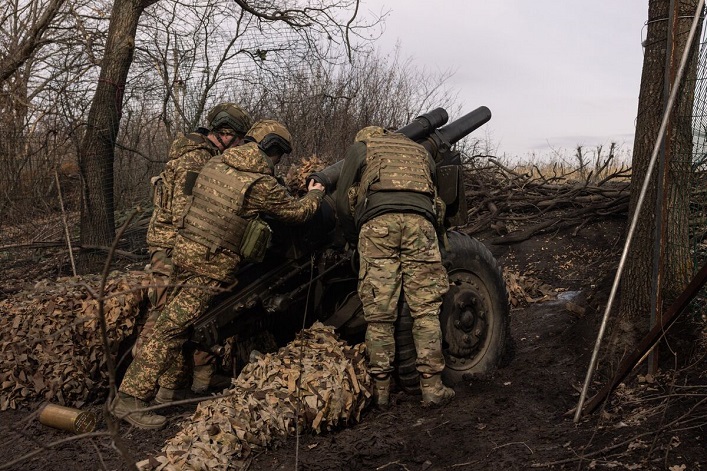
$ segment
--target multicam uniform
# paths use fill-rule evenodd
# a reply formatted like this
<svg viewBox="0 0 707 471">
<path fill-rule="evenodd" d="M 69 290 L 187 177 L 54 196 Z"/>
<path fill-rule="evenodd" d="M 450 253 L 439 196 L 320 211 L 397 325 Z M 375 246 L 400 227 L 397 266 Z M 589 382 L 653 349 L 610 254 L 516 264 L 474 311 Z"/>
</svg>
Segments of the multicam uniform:
<svg viewBox="0 0 707 471">
<path fill-rule="evenodd" d="M 151 281 L 148 296 L 151 304 L 148 318 L 134 349 L 134 356 L 139 355 L 146 340 L 151 334 L 160 311 L 166 305 L 168 288 L 173 271 L 172 253 L 178 229 L 183 226 L 183 220 L 190 198 L 191 191 L 199 171 L 212 158 L 221 152 L 204 134 L 196 132 L 178 136 L 173 142 L 169 152 L 169 159 L 160 175 L 153 180 L 154 192 L 154 208 L 147 232 L 147 241 L 151 259 L 150 263 Z M 189 372 L 183 357 L 160 378 L 160 385 L 170 389 L 176 389 L 188 381 Z M 210 361 L 207 355 L 195 355 L 195 365 Z"/>
<path fill-rule="evenodd" d="M 395 353 L 394 324 L 398 314 L 398 303 L 402 289 L 413 319 L 413 334 L 417 355 L 417 370 L 424 374 L 437 374 L 445 368 L 441 345 L 441 331 L 438 317 L 443 295 L 448 291 L 448 279 L 442 263 L 433 221 L 436 220 L 433 202 L 435 191 L 432 178 L 435 164 L 425 149 L 404 136 L 392 133 L 364 138 L 349 148 L 338 182 L 337 213 L 344 235 L 349 242 L 357 243 L 360 261 L 358 292 L 361 299 L 367 324 L 366 339 L 370 372 L 374 375 L 387 375 L 392 371 Z"/>
<path fill-rule="evenodd" d="M 200 173 L 193 188 L 193 195 L 184 219 L 184 227 L 176 237 L 173 255 L 175 270 L 174 281 L 183 286 L 170 293 L 170 299 L 157 320 L 152 334 L 143 347 L 143 353 L 129 366 L 119 391 L 146 401 L 154 396 L 157 381 L 177 358 L 185 340 L 187 327 L 204 312 L 220 287 L 235 282 L 236 270 L 242 258 L 239 248 L 241 240 L 232 234 L 241 234 L 246 224 L 262 213 L 286 223 L 303 223 L 314 215 L 324 195 L 321 190 L 312 190 L 300 199 L 292 197 L 273 175 L 273 162 L 253 142 L 230 149 L 208 161 Z"/>
</svg>

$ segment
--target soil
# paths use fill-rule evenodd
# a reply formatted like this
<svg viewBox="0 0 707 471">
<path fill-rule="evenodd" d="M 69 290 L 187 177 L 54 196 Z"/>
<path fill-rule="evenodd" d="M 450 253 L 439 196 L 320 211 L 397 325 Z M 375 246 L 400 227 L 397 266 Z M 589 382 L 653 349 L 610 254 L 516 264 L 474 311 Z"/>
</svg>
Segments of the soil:
<svg viewBox="0 0 707 471">
<path fill-rule="evenodd" d="M 515 356 L 508 366 L 491 375 L 457 384 L 455 400 L 442 408 L 422 408 L 420 398 L 397 391 L 392 408 L 385 411 L 370 409 L 358 424 L 328 434 L 293 437 L 268 450 L 255 453 L 247 468 L 254 470 L 510 470 L 539 468 L 562 469 L 587 469 L 604 468 L 681 471 L 707 468 L 705 388 L 705 359 L 676 374 L 647 375 L 640 366 L 611 397 L 606 407 L 574 424 L 572 412 L 578 401 L 621 250 L 624 221 L 611 220 L 586 225 L 575 236 L 571 232 L 547 234 L 513 245 L 488 245 L 503 267 L 532 276 L 551 286 L 558 296 L 511 310 L 511 329 L 515 344 Z M 159 451 L 165 439 L 175 434 L 180 420 L 189 416 L 194 407 L 181 407 L 168 411 L 171 417 L 169 428 L 158 432 L 121 428 L 121 441 L 114 446 L 106 436 L 70 441 L 74 435 L 39 424 L 34 413 L 27 411 L 0 412 L 0 463 L 8 463 L 35 450 L 37 455 L 8 467 L 14 470 L 39 470 L 130 469 L 115 449 L 122 448 L 138 462 Z M 677 394 L 677 385 L 692 385 L 700 395 Z M 607 380 L 595 375 L 590 395 Z M 100 415 L 101 405 L 92 406 Z M 106 433 L 104 424 L 96 432 Z"/>
</svg>

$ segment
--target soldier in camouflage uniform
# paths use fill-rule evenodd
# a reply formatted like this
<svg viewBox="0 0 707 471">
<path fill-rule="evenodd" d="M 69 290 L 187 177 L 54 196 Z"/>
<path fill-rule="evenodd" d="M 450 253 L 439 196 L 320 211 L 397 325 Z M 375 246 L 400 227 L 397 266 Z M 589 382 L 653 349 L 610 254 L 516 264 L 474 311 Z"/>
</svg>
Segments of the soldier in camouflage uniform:
<svg viewBox="0 0 707 471">
<path fill-rule="evenodd" d="M 237 283 L 235 276 L 240 262 L 261 260 L 270 237 L 270 229 L 260 216 L 266 215 L 283 222 L 296 224 L 306 222 L 315 214 L 324 195 L 324 188 L 320 183 L 310 182 L 307 195 L 299 199 L 292 197 L 274 176 L 274 165 L 278 163 L 282 155 L 291 151 L 291 136 L 285 127 L 276 121 L 264 120 L 258 122 L 247 132 L 245 145 L 225 150 L 223 154 L 213 157 L 204 165 L 194 183 L 189 205 L 175 240 L 173 254 L 174 272 L 173 281 L 179 286 L 170 292 L 170 299 L 156 321 L 153 332 L 144 345 L 142 354 L 137 357 L 127 370 L 114 405 L 114 414 L 141 428 L 160 428 L 167 422 L 165 417 L 141 410 L 155 395 L 157 382 L 179 355 L 186 339 L 188 326 L 204 313 L 216 293 L 223 287 Z"/>
<path fill-rule="evenodd" d="M 360 258 L 358 291 L 367 323 L 366 340 L 369 368 L 374 380 L 374 403 L 383 408 L 389 406 L 390 380 L 395 354 L 394 328 L 402 291 L 413 319 L 413 335 L 417 356 L 416 365 L 421 377 L 423 404 L 444 404 L 454 396 L 454 391 L 442 384 L 441 373 L 445 365 L 442 349 L 439 316 L 443 296 L 449 288 L 447 275 L 442 263 L 434 223 L 438 220 L 435 212 L 434 161 L 424 148 L 401 134 L 390 133 L 379 127 L 371 126 L 359 131 L 352 146 L 348 149 L 337 185 L 337 213 L 344 236 L 352 245 L 357 245 Z"/>
<path fill-rule="evenodd" d="M 148 294 L 151 305 L 148 318 L 133 349 L 133 356 L 138 357 L 146 340 L 150 337 L 159 313 L 165 306 L 170 278 L 173 274 L 172 253 L 178 229 L 182 227 L 185 211 L 190 200 L 191 188 L 199 171 L 208 160 L 229 148 L 243 144 L 245 135 L 252 125 L 251 117 L 238 104 L 226 102 L 215 106 L 207 115 L 208 129 L 201 128 L 196 132 L 178 136 L 172 144 L 169 153 L 169 159 L 160 175 L 152 179 L 154 209 L 147 231 L 147 242 L 151 258 L 150 267 L 152 278 Z M 171 391 L 181 391 L 190 378 L 190 369 L 185 358 L 182 354 L 170 370 L 160 377 L 160 385 L 164 396 L 169 396 Z M 194 387 L 204 393 L 212 381 L 215 366 L 212 357 L 204 352 L 195 352 L 193 360 Z M 169 397 L 165 397 L 163 402 L 168 402 Z"/>
</svg>

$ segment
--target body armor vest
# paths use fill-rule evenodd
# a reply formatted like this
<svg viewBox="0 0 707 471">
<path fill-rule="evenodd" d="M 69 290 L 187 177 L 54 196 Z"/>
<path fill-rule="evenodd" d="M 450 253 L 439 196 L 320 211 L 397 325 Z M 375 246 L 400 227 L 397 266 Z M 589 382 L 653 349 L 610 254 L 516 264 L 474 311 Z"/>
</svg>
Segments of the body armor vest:
<svg viewBox="0 0 707 471">
<path fill-rule="evenodd" d="M 370 192 L 377 191 L 405 191 L 421 193 L 433 197 L 435 193 L 430 170 L 428 153 L 423 147 L 404 136 L 393 133 L 378 137 L 372 137 L 364 140 L 367 146 L 366 161 L 366 166 L 362 176 L 358 196 L 358 202 Z"/>
<path fill-rule="evenodd" d="M 223 248 L 241 255 L 241 244 L 249 221 L 240 216 L 246 192 L 262 176 L 236 170 L 223 162 L 220 156 L 211 159 L 203 168 L 199 174 L 192 191 L 192 201 L 186 213 L 184 221 L 184 228 L 180 232 L 186 238 L 210 248 L 212 253 Z"/>
<path fill-rule="evenodd" d="M 153 202 L 154 208 L 148 229 L 146 239 L 149 246 L 167 248 L 173 247 L 178 227 L 174 226 L 172 202 L 175 195 L 189 194 L 190 188 L 175 188 L 172 174 L 174 170 L 168 174 L 163 170 L 160 175 L 151 179 L 153 190 Z M 177 139 L 176 143 L 179 147 L 170 149 L 169 161 L 174 161 L 192 152 L 196 152 L 205 156 L 198 159 L 219 154 L 219 150 L 211 144 L 204 135 L 197 133 L 190 133 Z M 181 227 L 181 223 L 177 222 L 177 226 Z M 187 181 L 187 185 L 194 183 Z M 205 155 L 201 153 L 209 153 Z"/>
</svg>

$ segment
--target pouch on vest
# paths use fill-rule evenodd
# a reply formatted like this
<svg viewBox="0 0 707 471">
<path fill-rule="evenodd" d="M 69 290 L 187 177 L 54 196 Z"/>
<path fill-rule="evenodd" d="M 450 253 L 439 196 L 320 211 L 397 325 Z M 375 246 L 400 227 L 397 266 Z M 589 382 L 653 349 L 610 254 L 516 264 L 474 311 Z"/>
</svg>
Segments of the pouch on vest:
<svg viewBox="0 0 707 471">
<path fill-rule="evenodd" d="M 163 200 L 164 198 L 164 184 L 163 179 L 161 175 L 150 178 L 150 182 L 153 188 L 153 203 L 154 207 L 164 208 Z"/>
<path fill-rule="evenodd" d="M 266 222 L 259 218 L 254 218 L 249 221 L 246 227 L 241 241 L 240 254 L 245 262 L 261 262 L 264 257 L 272 235 L 272 230 Z"/>
</svg>

